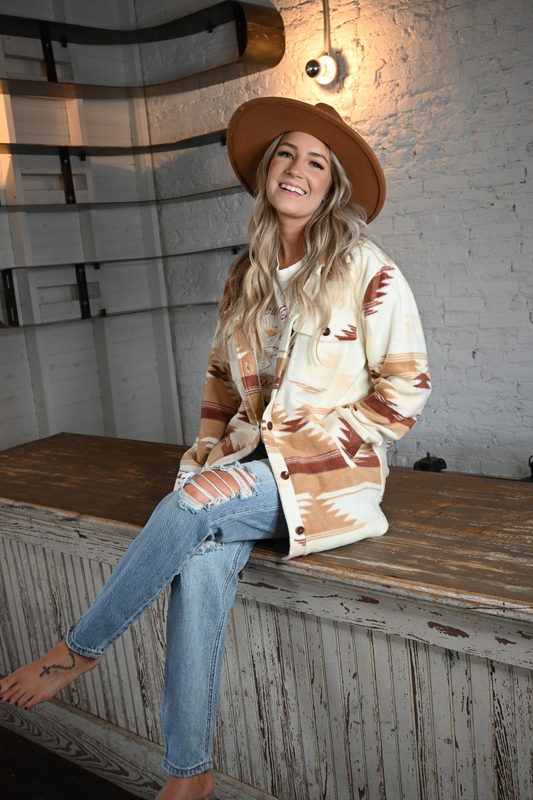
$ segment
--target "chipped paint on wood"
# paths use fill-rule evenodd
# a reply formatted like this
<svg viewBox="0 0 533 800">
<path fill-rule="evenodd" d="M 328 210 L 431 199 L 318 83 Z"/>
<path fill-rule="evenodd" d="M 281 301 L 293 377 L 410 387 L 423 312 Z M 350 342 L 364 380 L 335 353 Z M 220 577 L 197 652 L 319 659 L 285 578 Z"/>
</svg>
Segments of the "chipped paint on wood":
<svg viewBox="0 0 533 800">
<path fill-rule="evenodd" d="M 522 567 L 532 553 L 528 501 L 519 486 L 491 481 L 500 506 L 515 509 L 504 524 L 514 543 L 504 557 L 514 560 L 510 575 L 522 576 L 520 584 L 509 588 L 501 574 L 491 589 L 479 571 L 470 585 L 464 572 L 452 578 L 445 564 L 465 558 L 461 551 L 467 535 L 469 549 L 499 547 L 500 535 L 493 527 L 483 547 L 473 520 L 490 493 L 477 478 L 470 489 L 450 475 L 443 484 L 421 477 L 419 505 L 425 525 L 415 517 L 410 534 L 408 500 L 403 498 L 404 515 L 384 539 L 287 563 L 274 548 L 257 548 L 244 572 L 229 622 L 215 744 L 215 758 L 222 782 L 217 783 L 217 796 L 221 799 L 339 800 L 531 800 L 533 790 L 533 593 Z M 136 534 L 158 481 L 157 454 L 161 453 L 161 487 L 169 473 L 169 460 L 179 448 L 149 445 L 148 489 L 134 509 L 129 488 L 113 513 L 110 495 L 104 496 L 100 510 L 94 492 L 86 494 L 76 476 L 68 476 L 68 437 L 53 437 L 59 450 L 55 468 L 64 470 L 59 495 L 47 484 L 45 506 L 21 488 L 31 472 L 29 458 L 9 470 L 18 488 L 0 506 L 0 671 L 8 672 L 49 648 L 91 602 Z M 154 793 L 162 737 L 160 707 L 163 682 L 165 595 L 109 652 L 102 665 L 62 692 L 58 703 L 45 704 L 30 718 L 0 709 L 0 723 L 20 728 L 22 733 L 43 738 L 47 744 L 144 797 Z M 462 532 L 455 544 L 445 536 L 437 553 L 428 486 L 440 486 L 440 501 L 460 502 Z M 88 469 L 98 469 L 98 488 L 114 465 L 99 461 L 98 448 L 92 441 Z M 134 449 L 127 443 L 104 440 L 99 445 L 116 449 L 125 468 Z M 81 493 L 81 513 L 57 500 L 70 497 L 74 484 Z M 397 471 L 397 485 L 407 496 L 415 478 Z M 406 558 L 417 546 L 424 554 L 408 571 Z M 429 572 L 429 552 L 445 568 Z M 141 470 L 141 462 L 130 462 L 128 481 Z M 495 573 L 488 561 L 485 577 Z M 53 441 L 38 446 L 53 449 Z"/>
</svg>

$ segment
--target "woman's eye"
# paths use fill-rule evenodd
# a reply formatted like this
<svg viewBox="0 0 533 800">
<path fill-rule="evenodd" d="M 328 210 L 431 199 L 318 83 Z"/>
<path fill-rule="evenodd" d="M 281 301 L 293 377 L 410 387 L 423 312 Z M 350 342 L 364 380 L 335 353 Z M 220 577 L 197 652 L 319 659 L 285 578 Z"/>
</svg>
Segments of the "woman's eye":
<svg viewBox="0 0 533 800">
<path fill-rule="evenodd" d="M 319 162 L 314 161 L 310 162 L 311 166 L 316 167 L 317 167 L 322 170 L 324 169 L 324 166 Z"/>
<path fill-rule="evenodd" d="M 288 151 L 280 151 L 279 150 L 278 155 L 285 157 L 292 158 L 292 153 L 291 153 Z"/>
</svg>

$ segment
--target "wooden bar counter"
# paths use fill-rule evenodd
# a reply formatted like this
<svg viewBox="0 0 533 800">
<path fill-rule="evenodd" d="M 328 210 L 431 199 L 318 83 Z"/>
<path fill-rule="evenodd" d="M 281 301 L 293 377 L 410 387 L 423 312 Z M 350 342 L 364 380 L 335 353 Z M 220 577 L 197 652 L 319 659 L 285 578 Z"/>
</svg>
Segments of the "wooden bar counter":
<svg viewBox="0 0 533 800">
<path fill-rule="evenodd" d="M 215 744 L 216 798 L 223 800 L 475 800 L 532 800 L 533 788 L 533 483 L 392 469 L 383 505 L 391 526 L 386 536 L 285 563 L 279 546 L 257 546 L 243 574 L 229 624 Z M 0 452 L 0 673 L 6 674 L 48 650 L 88 606 L 157 503 L 172 488 L 183 447 L 69 434 L 61 434 Z M 161 598 L 108 653 L 100 667 L 77 681 L 53 700 L 29 712 L 0 705 L 1 723 L 143 797 L 152 799 L 163 781 L 160 715 L 163 678 L 166 595 Z"/>
</svg>

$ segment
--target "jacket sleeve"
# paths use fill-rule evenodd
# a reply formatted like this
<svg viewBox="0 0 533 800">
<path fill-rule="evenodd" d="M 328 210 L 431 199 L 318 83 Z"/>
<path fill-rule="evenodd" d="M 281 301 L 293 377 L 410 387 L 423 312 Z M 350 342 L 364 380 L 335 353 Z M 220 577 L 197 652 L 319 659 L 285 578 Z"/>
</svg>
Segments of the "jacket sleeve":
<svg viewBox="0 0 533 800">
<path fill-rule="evenodd" d="M 415 301 L 407 282 L 398 268 L 390 264 L 381 267 L 365 284 L 361 308 L 361 334 L 364 338 L 368 370 L 373 386 L 372 392 L 354 404 L 335 408 L 321 421 L 348 459 L 353 459 L 363 443 L 376 445 L 400 439 L 416 422 L 430 394 L 430 382 L 425 341 Z"/>
<path fill-rule="evenodd" d="M 240 396 L 232 378 L 229 363 L 219 359 L 212 347 L 208 365 L 201 408 L 201 419 L 198 434 L 194 444 L 182 457 L 175 489 L 179 488 L 183 483 L 185 477 L 184 473 L 199 473 L 206 462 L 211 450 L 223 437 L 229 421 L 233 418 L 240 405 Z"/>
</svg>

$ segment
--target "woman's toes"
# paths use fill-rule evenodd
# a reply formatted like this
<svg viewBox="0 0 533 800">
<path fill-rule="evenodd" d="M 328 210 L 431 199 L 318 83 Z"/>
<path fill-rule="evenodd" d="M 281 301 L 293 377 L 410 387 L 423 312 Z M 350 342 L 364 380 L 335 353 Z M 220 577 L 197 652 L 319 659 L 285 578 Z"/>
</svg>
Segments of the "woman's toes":
<svg viewBox="0 0 533 800">
<path fill-rule="evenodd" d="M 27 691 L 21 695 L 17 701 L 18 706 L 23 708 L 27 706 L 28 702 L 32 699 L 32 694 Z"/>
<path fill-rule="evenodd" d="M 12 692 L 9 699 L 10 704 L 17 707 L 20 705 L 20 699 L 23 695 L 24 693 L 22 688 L 17 687 L 15 691 Z"/>
</svg>

